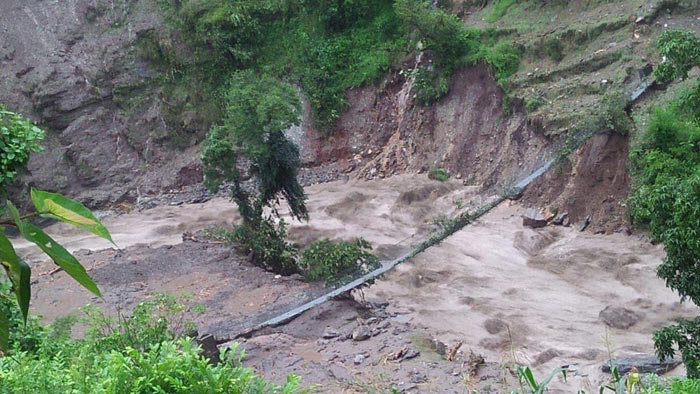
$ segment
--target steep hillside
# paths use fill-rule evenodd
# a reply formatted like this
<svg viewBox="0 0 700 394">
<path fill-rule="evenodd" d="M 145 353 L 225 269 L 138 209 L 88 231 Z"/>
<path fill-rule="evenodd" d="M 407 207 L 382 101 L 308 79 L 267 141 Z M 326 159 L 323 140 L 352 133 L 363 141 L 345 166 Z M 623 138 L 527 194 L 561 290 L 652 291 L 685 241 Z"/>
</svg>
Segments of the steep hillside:
<svg viewBox="0 0 700 394">
<path fill-rule="evenodd" d="M 657 36 L 665 28 L 684 27 L 699 31 L 696 1 L 584 1 L 580 2 L 500 1 L 455 1 L 439 5 L 460 17 L 466 26 L 478 28 L 490 40 L 513 43 L 521 62 L 514 76 L 496 82 L 494 67 L 483 62 L 458 69 L 450 76 L 447 95 L 427 107 L 416 99 L 416 70 L 430 66 L 436 54 L 409 54 L 392 62 L 378 82 L 369 81 L 347 91 L 347 107 L 333 124 L 333 132 L 319 131 L 316 93 L 301 79 L 300 91 L 308 97 L 303 126 L 297 131 L 307 167 L 331 167 L 330 175 L 311 179 L 331 179 L 346 171 L 351 177 L 376 178 L 403 172 L 421 172 L 441 166 L 466 184 L 500 192 L 550 158 L 577 133 L 605 132 L 589 141 L 525 193 L 525 202 L 569 212 L 574 221 L 591 215 L 593 231 L 614 231 L 624 226 L 629 135 L 634 135 L 634 124 L 626 131 L 604 120 L 619 115 L 627 97 L 650 82 L 649 69 L 658 61 L 653 48 Z M 102 207 L 201 181 L 198 143 L 220 116 L 220 108 L 209 84 L 177 67 L 201 56 L 172 21 L 172 10 L 155 1 L 128 1 L 74 0 L 62 3 L 3 1 L 0 16 L 5 32 L 0 43 L 0 101 L 38 120 L 49 132 L 46 152 L 33 156 L 25 182 L 73 195 L 93 207 Z M 652 90 L 641 97 L 633 115 L 642 114 L 661 94 Z M 281 66 L 263 57 L 272 69 Z"/>
<path fill-rule="evenodd" d="M 29 175 L 24 178 L 27 183 L 59 191 L 76 197 L 92 207 L 101 207 L 121 201 L 134 201 L 139 194 L 153 193 L 201 180 L 197 148 L 192 146 L 207 130 L 206 112 L 193 107 L 197 102 L 197 88 L 192 86 L 187 93 L 163 90 L 162 77 L 153 66 L 143 59 L 140 43 L 143 37 L 159 29 L 163 22 L 155 1 L 112 1 L 78 0 L 58 2 L 8 0 L 0 5 L 0 23 L 3 27 L 0 48 L 0 100 L 11 108 L 35 119 L 48 131 L 45 152 L 33 156 L 28 167 Z"/>
</svg>

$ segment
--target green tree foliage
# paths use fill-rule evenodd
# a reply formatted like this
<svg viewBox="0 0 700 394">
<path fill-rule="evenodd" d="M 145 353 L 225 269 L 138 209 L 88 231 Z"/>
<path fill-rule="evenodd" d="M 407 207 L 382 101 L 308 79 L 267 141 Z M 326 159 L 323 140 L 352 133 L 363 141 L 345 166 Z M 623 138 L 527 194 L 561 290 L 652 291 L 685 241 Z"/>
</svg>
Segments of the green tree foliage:
<svg viewBox="0 0 700 394">
<path fill-rule="evenodd" d="M 361 238 L 353 241 L 347 241 L 333 242 L 328 239 L 324 239 L 313 243 L 302 253 L 301 269 L 307 279 L 313 281 L 322 279 L 329 283 L 336 284 L 348 279 L 353 279 L 363 274 L 374 270 L 381 266 L 378 258 L 370 252 L 372 248 L 370 243 Z"/>
<path fill-rule="evenodd" d="M 654 111 L 647 131 L 640 145 L 632 154 L 635 175 L 636 189 L 630 200 L 630 212 L 634 223 L 648 225 L 653 239 L 664 243 L 666 254 L 664 262 L 658 267 L 658 276 L 665 280 L 667 286 L 679 293 L 682 301 L 689 300 L 700 306 L 700 283 L 697 279 L 700 274 L 700 123 L 693 107 L 697 102 L 697 92 L 700 88 L 700 80 L 691 92 L 682 94 L 665 108 Z M 700 319 L 684 321 L 656 332 L 654 338 L 658 355 L 662 358 L 674 356 L 676 346 L 683 357 L 689 377 L 700 378 Z M 660 79 L 669 80 L 686 76 L 691 66 L 700 64 L 697 54 L 700 49 L 700 41 L 692 33 L 673 31 L 663 33 L 658 47 L 667 60 L 655 71 Z M 688 58 L 695 59 L 690 64 Z"/>
<path fill-rule="evenodd" d="M 74 256 L 41 229 L 29 220 L 38 215 L 58 220 L 89 231 L 98 236 L 112 242 L 109 232 L 91 212 L 81 204 L 58 194 L 38 190 L 31 188 L 31 197 L 35 211 L 22 216 L 11 201 L 7 200 L 3 203 L 2 212 L 6 217 L 0 220 L 0 262 L 11 284 L 11 289 L 24 322 L 26 322 L 31 294 L 30 278 L 32 269 L 16 252 L 11 242 L 5 234 L 5 226 L 15 227 L 23 238 L 37 246 L 69 275 L 84 287 L 100 297 L 100 291 L 82 266 Z M 13 178 L 16 173 L 27 161 L 30 153 L 40 150 L 38 142 L 43 136 L 43 131 L 27 120 L 1 107 L 0 112 L 4 148 L 0 152 L 0 161 L 4 174 L 2 179 L 6 181 Z M 7 352 L 11 336 L 17 329 L 17 315 L 11 312 L 7 303 L 0 304 L 0 351 Z M 0 297 L 7 299 L 9 295 L 7 290 L 0 290 Z"/>
<path fill-rule="evenodd" d="M 250 253 L 253 261 L 264 268 L 285 275 L 289 275 L 298 272 L 299 268 L 297 264 L 298 256 L 298 247 L 294 244 L 286 241 L 287 227 L 285 220 L 281 219 L 276 222 L 273 217 L 269 216 L 256 219 L 255 225 L 245 225 L 239 226 L 234 230 L 233 238 L 237 245 L 243 248 L 245 253 Z"/>
<path fill-rule="evenodd" d="M 217 91 L 231 71 L 254 68 L 262 73 L 297 82 L 308 98 L 316 124 L 322 131 L 329 133 L 347 105 L 346 90 L 378 81 L 385 72 L 402 67 L 407 55 L 418 50 L 416 46 L 418 41 L 436 63 L 429 80 L 433 86 L 424 85 L 429 91 L 423 96 L 438 97 L 446 93 L 450 76 L 455 68 L 481 60 L 493 65 L 496 77 L 503 83 L 517 66 L 518 60 L 509 44 L 493 42 L 475 29 L 468 29 L 453 15 L 422 0 L 274 0 L 212 1 L 190 0 L 161 0 L 174 26 L 189 44 L 196 60 L 188 69 L 193 73 L 205 70 Z M 182 69 L 181 61 L 173 60 L 173 68 Z M 178 59 L 177 53 L 157 58 Z"/>
<path fill-rule="evenodd" d="M 205 185 L 212 191 L 216 191 L 223 182 L 230 183 L 232 199 L 238 206 L 245 223 L 235 231 L 235 240 L 252 253 L 253 261 L 267 269 L 286 274 L 296 272 L 295 247 L 285 241 L 286 229 L 284 222 L 275 224 L 273 216 L 279 216 L 276 207 L 280 198 L 284 198 L 293 216 L 300 220 L 308 220 L 303 187 L 298 183 L 297 176 L 300 165 L 298 148 L 286 138 L 284 131 L 293 125 L 299 125 L 300 104 L 294 89 L 274 78 L 249 71 L 240 71 L 232 75 L 225 98 L 225 116 L 221 123 L 211 129 L 203 146 L 202 160 L 204 164 Z M 253 178 L 254 185 L 243 185 L 243 167 L 247 174 Z M 265 208 L 271 209 L 272 216 L 265 214 Z"/>
<path fill-rule="evenodd" d="M 267 207 L 273 208 L 280 196 L 285 198 L 293 216 L 300 220 L 308 219 L 308 214 L 304 203 L 305 197 L 302 186 L 297 182 L 297 175 L 300 164 L 298 148 L 286 138 L 284 131 L 293 125 L 299 125 L 300 104 L 295 91 L 292 87 L 268 76 L 257 74 L 251 71 L 242 71 L 233 74 L 229 82 L 229 88 L 225 97 L 225 116 L 221 123 L 211 129 L 203 146 L 202 160 L 204 164 L 205 184 L 213 192 L 224 182 L 231 183 L 232 198 L 237 203 L 245 222 L 253 224 L 263 215 L 263 209 Z M 242 185 L 242 159 L 248 161 L 247 174 L 255 178 L 257 193 L 248 192 Z"/>
<path fill-rule="evenodd" d="M 40 144 L 44 137 L 44 132 L 32 122 L 18 114 L 8 110 L 4 104 L 0 104 L 0 189 L 4 193 L 4 186 L 15 178 L 19 170 L 24 167 L 31 153 L 43 150 Z"/>
<path fill-rule="evenodd" d="M 700 64 L 700 38 L 692 32 L 687 30 L 667 30 L 662 33 L 659 39 L 658 46 L 659 51 L 664 60 L 654 71 L 654 74 L 660 82 L 665 83 L 677 78 L 686 78 L 691 68 L 696 65 Z"/>
</svg>

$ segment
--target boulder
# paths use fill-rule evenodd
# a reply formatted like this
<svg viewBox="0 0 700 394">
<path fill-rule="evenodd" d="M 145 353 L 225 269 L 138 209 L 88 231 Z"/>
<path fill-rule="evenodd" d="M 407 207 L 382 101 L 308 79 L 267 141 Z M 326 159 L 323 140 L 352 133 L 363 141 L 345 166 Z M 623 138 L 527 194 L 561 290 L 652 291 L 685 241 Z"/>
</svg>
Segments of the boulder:
<svg viewBox="0 0 700 394">
<path fill-rule="evenodd" d="M 576 228 L 581 232 L 585 230 L 587 228 L 591 221 L 591 217 L 590 215 L 588 216 L 582 220 L 576 223 Z"/>
<path fill-rule="evenodd" d="M 528 208 L 525 212 L 523 216 L 523 226 L 534 228 L 540 228 L 546 226 L 547 222 L 544 216 L 538 212 L 535 208 Z"/>
<path fill-rule="evenodd" d="M 568 211 L 567 213 L 566 211 L 559 214 L 553 219 L 552 223 L 555 225 L 564 225 L 564 223 L 566 220 L 567 226 L 569 222 L 568 215 Z"/>
<path fill-rule="evenodd" d="M 674 359 L 667 359 L 662 362 L 655 356 L 632 356 L 634 357 L 629 357 L 614 359 L 603 364 L 602 371 L 607 373 L 611 373 L 611 364 L 616 367 L 619 373 L 623 375 L 629 372 L 634 368 L 640 373 L 653 373 L 660 375 L 665 373 L 671 370 L 680 364 L 681 360 L 673 358 Z"/>
<path fill-rule="evenodd" d="M 371 332 L 370 330 L 367 326 L 361 325 L 354 329 L 352 333 L 352 337 L 353 341 L 363 341 L 369 339 L 371 336 Z"/>
<path fill-rule="evenodd" d="M 362 364 L 365 358 L 365 356 L 361 354 L 357 354 L 354 358 L 353 362 L 354 362 L 355 365 L 359 365 Z"/>
<path fill-rule="evenodd" d="M 330 339 L 338 337 L 340 335 L 338 331 L 330 327 L 326 327 L 322 335 L 322 338 L 326 339 Z"/>
<path fill-rule="evenodd" d="M 548 223 L 552 221 L 556 216 L 557 214 L 557 210 L 552 210 L 548 208 L 544 211 L 543 215 L 545 219 Z"/>
<path fill-rule="evenodd" d="M 623 307 L 608 306 L 599 313 L 599 319 L 604 322 L 607 326 L 619 329 L 627 329 L 633 326 L 643 318 L 642 314 Z"/>
</svg>

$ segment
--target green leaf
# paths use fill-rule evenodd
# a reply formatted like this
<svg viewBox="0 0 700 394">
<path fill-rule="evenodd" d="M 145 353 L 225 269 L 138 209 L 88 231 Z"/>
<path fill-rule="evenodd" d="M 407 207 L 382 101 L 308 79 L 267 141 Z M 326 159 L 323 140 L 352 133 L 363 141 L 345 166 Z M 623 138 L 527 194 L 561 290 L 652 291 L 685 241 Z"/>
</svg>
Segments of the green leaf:
<svg viewBox="0 0 700 394">
<path fill-rule="evenodd" d="M 50 256 L 55 263 L 84 287 L 96 295 L 101 297 L 101 293 L 82 265 L 78 261 L 75 257 L 38 227 L 30 223 L 21 220 L 18 211 L 9 200 L 7 203 L 11 215 L 24 238 L 35 244 L 45 253 Z"/>
<path fill-rule="evenodd" d="M 0 352 L 6 353 L 9 347 L 9 311 L 4 306 L 0 306 Z"/>
<path fill-rule="evenodd" d="M 90 210 L 78 202 L 58 194 L 39 190 L 31 188 L 31 198 L 37 210 L 44 215 L 52 217 L 62 221 L 87 230 L 100 237 L 109 241 L 116 246 L 109 232 L 103 224 L 94 216 Z"/>
<path fill-rule="evenodd" d="M 18 257 L 12 245 L 5 235 L 4 230 L 0 232 L 0 259 L 4 268 L 5 268 L 12 283 L 16 295 L 17 301 L 25 321 L 26 322 L 31 295 L 30 284 L 31 269 L 28 264 Z"/>
</svg>

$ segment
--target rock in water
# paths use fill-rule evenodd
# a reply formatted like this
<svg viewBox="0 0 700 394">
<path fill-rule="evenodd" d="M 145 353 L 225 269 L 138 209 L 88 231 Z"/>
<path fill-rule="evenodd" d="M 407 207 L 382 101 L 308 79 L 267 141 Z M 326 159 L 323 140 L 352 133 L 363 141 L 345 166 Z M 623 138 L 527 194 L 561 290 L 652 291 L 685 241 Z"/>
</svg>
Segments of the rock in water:
<svg viewBox="0 0 700 394">
<path fill-rule="evenodd" d="M 535 208 L 528 208 L 525 212 L 523 216 L 523 225 L 533 228 L 540 228 L 546 226 L 547 222 L 543 215 L 538 212 Z"/>
<path fill-rule="evenodd" d="M 655 356 L 635 356 L 633 357 L 629 357 L 614 359 L 603 364 L 602 371 L 607 373 L 611 373 L 611 364 L 617 368 L 618 372 L 622 375 L 626 374 L 634 368 L 641 373 L 654 373 L 660 375 L 670 371 L 681 363 L 681 361 L 677 359 L 667 359 L 662 362 Z"/>
<path fill-rule="evenodd" d="M 589 225 L 591 220 L 591 216 L 590 215 L 588 216 L 582 220 L 576 223 L 576 228 L 581 232 L 585 230 L 588 226 Z"/>
<path fill-rule="evenodd" d="M 599 315 L 600 320 L 610 327 L 621 329 L 626 329 L 635 325 L 643 316 L 639 313 L 623 307 L 618 307 L 608 306 L 600 312 Z"/>
</svg>

